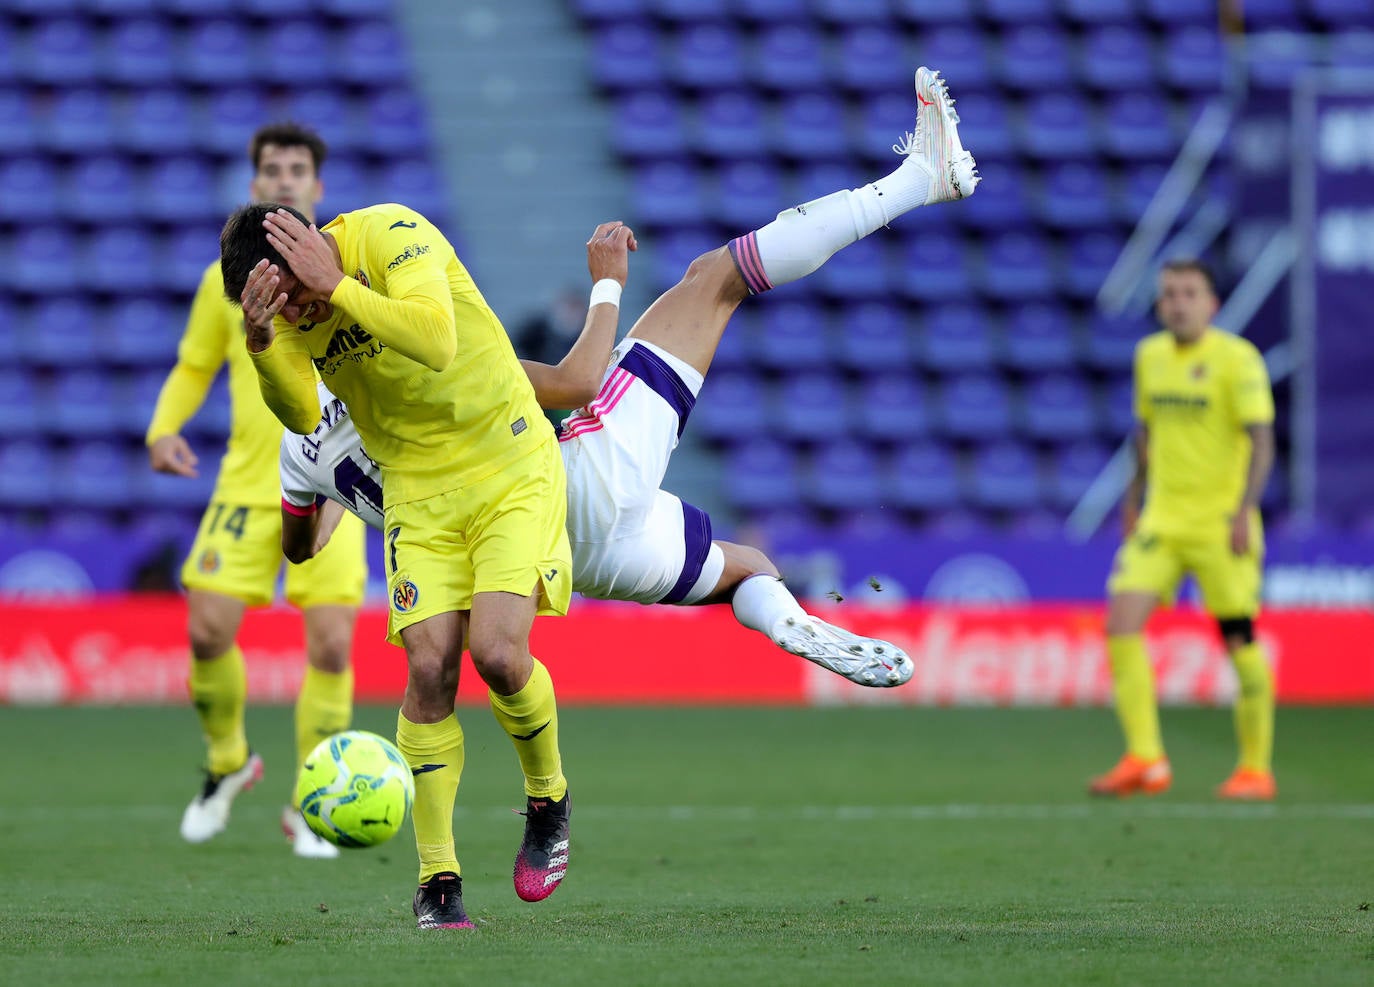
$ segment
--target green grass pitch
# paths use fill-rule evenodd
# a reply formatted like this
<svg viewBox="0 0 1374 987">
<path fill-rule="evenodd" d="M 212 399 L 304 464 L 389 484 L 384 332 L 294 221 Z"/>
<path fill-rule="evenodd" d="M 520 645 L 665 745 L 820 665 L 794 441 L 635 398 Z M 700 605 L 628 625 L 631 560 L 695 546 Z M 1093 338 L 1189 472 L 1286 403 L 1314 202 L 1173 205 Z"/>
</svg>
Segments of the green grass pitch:
<svg viewBox="0 0 1374 987">
<path fill-rule="evenodd" d="M 184 846 L 176 833 L 181 808 L 196 788 L 199 739 L 190 709 L 48 710 L 0 708 L 0 983 L 187 985 L 646 984 L 1368 984 L 1374 982 L 1374 712 L 1367 709 L 1281 709 L 1278 722 L 1280 801 L 1275 807 L 1220 805 L 1210 795 L 1234 757 L 1229 715 L 1223 710 L 1167 711 L 1163 720 L 1177 781 L 1165 797 L 1121 803 L 1088 802 L 1082 784 L 1119 752 L 1115 725 L 1107 710 L 564 709 L 561 738 L 574 801 L 571 874 L 554 897 L 536 906 L 517 900 L 509 876 L 523 821 L 509 810 L 522 805 L 514 751 L 484 708 L 463 710 L 469 755 L 456 820 L 468 908 L 480 927 L 472 932 L 417 932 L 409 908 L 416 873 L 410 827 L 389 844 L 326 863 L 292 858 L 276 822 L 292 777 L 290 709 L 251 710 L 250 738 L 268 761 L 265 782 L 239 800 L 228 832 L 206 846 Z M 392 735 L 395 709 L 362 708 L 356 725 Z"/>
</svg>

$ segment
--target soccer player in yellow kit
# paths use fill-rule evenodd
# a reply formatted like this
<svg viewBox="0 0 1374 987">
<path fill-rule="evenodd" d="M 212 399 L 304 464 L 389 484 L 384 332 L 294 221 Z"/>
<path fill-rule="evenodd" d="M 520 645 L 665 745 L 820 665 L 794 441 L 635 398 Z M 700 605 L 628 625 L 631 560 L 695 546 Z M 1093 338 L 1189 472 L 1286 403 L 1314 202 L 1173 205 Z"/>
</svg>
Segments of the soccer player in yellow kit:
<svg viewBox="0 0 1374 987">
<path fill-rule="evenodd" d="M 262 760 L 248 746 L 244 724 L 246 680 L 243 656 L 235 641 L 246 608 L 271 604 L 282 563 L 277 462 L 283 427 L 263 401 L 245 345 L 243 312 L 225 298 L 219 263 L 208 266 L 197 291 L 175 365 L 161 391 L 146 437 L 152 468 L 160 472 L 197 476 L 197 458 L 179 431 L 201 406 L 218 371 L 228 363 L 232 418 L 231 431 L 215 489 L 181 574 L 187 590 L 192 658 L 189 687 L 208 747 L 205 784 L 184 812 L 180 832 L 188 842 L 204 842 L 225 829 L 233 799 L 262 775 Z M 286 568 L 286 598 L 304 612 L 308 663 L 294 713 L 298 767 L 321 738 L 347 728 L 351 720 L 353 691 L 350 658 L 355 618 L 365 585 L 364 526 L 350 518 L 339 542 L 305 565 Z M 257 131 L 250 144 L 252 198 L 289 202 L 311 214 L 323 194 L 318 171 L 327 149 L 317 134 L 293 124 L 272 124 Z M 282 824 L 298 856 L 334 857 L 339 850 L 310 831 L 292 804 L 282 814 Z M 295 801 L 295 772 L 291 773 L 291 799 Z"/>
<path fill-rule="evenodd" d="M 1221 798 L 1269 800 L 1277 793 L 1271 766 L 1274 712 L 1274 680 L 1265 652 L 1255 638 L 1254 621 L 1259 609 L 1263 539 L 1258 503 L 1273 464 L 1273 395 L 1262 356 L 1250 342 L 1210 325 L 1219 305 L 1211 273 L 1199 261 L 1183 260 L 1167 263 L 1161 271 L 1156 308 L 1164 330 L 1143 338 L 1134 354 L 1137 472 L 1122 506 L 1126 539 L 1118 552 L 1108 584 L 1109 604 L 1106 629 L 1117 711 L 1128 751 L 1111 771 L 1091 781 L 1091 794 L 1122 797 L 1135 793 L 1156 794 L 1169 788 L 1173 775 L 1162 745 L 1152 671 L 1141 635 L 1150 614 L 1161 601 L 1171 602 L 1184 573 L 1194 574 L 1208 612 L 1215 618 L 1241 685 L 1234 712 L 1240 759 L 1236 770 L 1216 791 Z"/>
<path fill-rule="evenodd" d="M 382 471 L 385 552 L 390 598 L 389 639 L 405 646 L 409 675 L 397 726 L 397 744 L 415 772 L 414 824 L 420 868 L 413 908 L 420 928 L 468 928 L 451 816 L 464 759 L 463 734 L 453 709 L 464 642 L 489 691 L 491 711 L 513 741 L 522 769 L 527 799 L 525 835 L 515 861 L 514 884 L 521 898 L 537 902 L 552 893 L 567 873 L 570 807 L 558 744 L 556 701 L 551 676 L 529 652 L 529 633 L 536 613 L 565 614 L 571 591 L 571 554 L 565 530 L 565 477 L 554 434 L 502 327 L 444 236 L 421 215 L 402 205 L 384 204 L 341 215 L 319 232 L 298 211 L 248 206 L 231 216 L 220 239 L 226 293 L 243 303 L 250 351 L 266 401 L 291 432 L 309 433 L 320 419 L 315 373 L 347 404 L 358 432 Z"/>
</svg>

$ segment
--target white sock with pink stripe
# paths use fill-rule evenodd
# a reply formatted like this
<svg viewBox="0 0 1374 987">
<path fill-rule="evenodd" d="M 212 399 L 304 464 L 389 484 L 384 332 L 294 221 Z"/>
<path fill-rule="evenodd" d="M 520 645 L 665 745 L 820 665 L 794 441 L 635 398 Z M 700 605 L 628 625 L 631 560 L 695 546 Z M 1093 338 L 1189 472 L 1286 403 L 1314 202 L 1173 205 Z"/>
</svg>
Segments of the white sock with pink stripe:
<svg viewBox="0 0 1374 987">
<path fill-rule="evenodd" d="M 820 267 L 833 253 L 887 225 L 895 217 L 925 203 L 929 192 L 929 176 L 920 167 L 908 167 L 909 159 L 889 175 L 859 189 L 842 190 L 780 213 L 775 220 L 758 230 L 730 242 L 729 247 L 752 294 L 805 277 Z"/>
</svg>

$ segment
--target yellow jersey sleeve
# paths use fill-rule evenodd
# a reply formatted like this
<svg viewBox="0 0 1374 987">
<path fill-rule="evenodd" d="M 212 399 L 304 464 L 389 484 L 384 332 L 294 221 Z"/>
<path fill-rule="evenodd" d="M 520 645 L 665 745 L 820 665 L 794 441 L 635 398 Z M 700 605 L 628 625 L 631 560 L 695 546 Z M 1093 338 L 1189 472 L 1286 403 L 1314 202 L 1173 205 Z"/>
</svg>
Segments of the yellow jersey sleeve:
<svg viewBox="0 0 1374 987">
<path fill-rule="evenodd" d="M 217 373 L 225 361 L 228 339 L 228 327 L 224 311 L 223 284 L 219 266 L 217 262 L 206 269 L 194 297 L 188 320 L 178 347 L 178 360 L 161 391 L 145 437 L 148 444 L 163 436 L 177 434 L 202 406 Z"/>
<path fill-rule="evenodd" d="M 320 410 L 316 392 L 316 378 L 310 352 L 300 330 L 278 317 L 275 321 L 275 337 L 273 343 L 262 351 L 249 354 L 258 378 L 260 393 L 267 406 L 281 423 L 290 431 L 297 434 L 310 434 L 319 422 Z"/>
<path fill-rule="evenodd" d="M 1237 339 L 1232 371 L 1230 377 L 1232 410 L 1236 421 L 1243 426 L 1272 423 L 1274 419 L 1274 407 L 1271 384 L 1262 354 L 1251 344 L 1244 340 Z"/>
<path fill-rule="evenodd" d="M 436 372 L 444 371 L 453 360 L 457 349 L 457 331 L 446 256 L 451 251 L 444 237 L 433 225 L 414 212 L 388 223 L 391 215 L 374 215 L 361 220 L 358 242 L 366 269 L 385 272 L 386 295 L 370 289 L 346 274 L 329 300 L 385 345 Z M 334 222 L 348 223 L 348 216 Z"/>
</svg>

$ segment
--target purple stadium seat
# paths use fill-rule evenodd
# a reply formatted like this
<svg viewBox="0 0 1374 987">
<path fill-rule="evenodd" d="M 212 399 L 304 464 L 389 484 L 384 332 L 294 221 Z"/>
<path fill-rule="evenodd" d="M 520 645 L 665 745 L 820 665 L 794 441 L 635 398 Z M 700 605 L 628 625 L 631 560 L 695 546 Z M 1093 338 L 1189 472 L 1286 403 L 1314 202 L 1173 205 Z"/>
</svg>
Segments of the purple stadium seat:
<svg viewBox="0 0 1374 987">
<path fill-rule="evenodd" d="M 1116 233 L 1090 232 L 1072 238 L 1069 243 L 1066 262 L 1062 268 L 1061 281 L 1061 290 L 1072 296 L 1084 299 L 1090 299 L 1096 296 L 1124 248 L 1124 238 Z"/>
<path fill-rule="evenodd" d="M 1374 30 L 1367 29 L 1374 26 L 1369 24 L 1365 29 L 1347 30 L 1329 37 L 1328 56 L 1334 66 L 1345 68 L 1364 68 L 1374 63 Z"/>
<path fill-rule="evenodd" d="M 904 510 L 926 512 L 946 510 L 954 508 L 960 499 L 958 463 L 950 450 L 941 444 L 928 441 L 916 441 L 899 448 L 888 464 L 885 474 L 885 492 L 883 498 L 885 503 Z"/>
<path fill-rule="evenodd" d="M 290 91 L 280 104 L 279 118 L 300 122 L 316 130 L 326 142 L 331 155 L 366 150 L 375 145 L 399 150 L 407 150 L 405 142 L 390 143 L 381 139 L 372 126 L 373 120 L 364 123 L 359 117 L 360 104 L 364 104 L 369 112 L 373 112 L 373 105 L 379 94 L 371 91 L 362 99 L 347 94 L 345 90 L 337 87 L 322 87 Z M 377 114 L 374 119 L 378 122 L 385 119 L 385 114 Z"/>
<path fill-rule="evenodd" d="M 992 170 L 989 178 L 980 183 L 975 194 L 967 202 L 958 204 L 958 217 L 963 224 L 980 231 L 996 231 L 1021 228 L 1030 224 L 1030 194 L 1020 170 L 1012 166 Z"/>
<path fill-rule="evenodd" d="M 86 12 L 104 17 L 117 18 L 150 14 L 160 7 L 159 0 L 81 0 L 80 6 Z"/>
<path fill-rule="evenodd" d="M 1092 442 L 1077 442 L 1057 450 L 1052 458 L 1046 494 L 1051 505 L 1062 510 L 1068 510 L 1074 507 L 1106 466 L 1112 454 L 1105 446 Z"/>
<path fill-rule="evenodd" d="M 1366 0 L 1306 0 L 1305 5 L 1309 14 L 1332 28 L 1374 28 L 1374 10 Z"/>
<path fill-rule="evenodd" d="M 1061 0 L 1063 13 L 1073 20 L 1091 23 L 1116 23 L 1133 21 L 1136 16 L 1137 0 Z"/>
<path fill-rule="evenodd" d="M 202 151 L 238 157 L 244 154 L 252 134 L 270 115 L 266 102 L 259 91 L 249 88 L 234 88 L 213 91 L 210 95 L 206 106 L 205 123 L 200 132 L 198 142 Z"/>
<path fill-rule="evenodd" d="M 895 160 L 893 148 L 914 125 L 914 98 L 911 93 L 898 91 L 867 94 L 861 98 L 853 147 L 866 158 L 877 163 L 879 167 L 894 165 Z"/>
<path fill-rule="evenodd" d="M 61 435 L 79 436 L 111 432 L 110 419 L 115 403 L 115 392 L 110 373 L 103 368 L 67 370 L 59 374 L 51 384 L 48 396 L 48 415 L 55 431 Z"/>
<path fill-rule="evenodd" d="M 361 127 L 349 139 L 351 145 L 381 156 L 389 156 L 403 153 L 409 156 L 425 155 L 430 143 L 426 109 L 418 95 L 409 89 L 399 88 L 387 88 L 371 93 L 366 100 Z"/>
<path fill-rule="evenodd" d="M 1055 374 L 1030 380 L 1025 387 L 1022 415 L 1026 433 L 1036 439 L 1058 442 L 1091 437 L 1098 432 L 1093 394 L 1080 377 L 1064 374 Z"/>
<path fill-rule="evenodd" d="M 887 302 L 878 301 L 844 306 L 840 313 L 836 344 L 837 358 L 845 368 L 865 374 L 876 374 L 887 371 L 903 371 L 913 365 L 913 334 L 910 328 L 911 321 L 900 307 Z"/>
<path fill-rule="evenodd" d="M 322 218 L 374 204 L 371 198 L 374 188 L 367 172 L 355 157 L 331 157 L 323 167 L 324 197 L 317 212 Z"/>
<path fill-rule="evenodd" d="M 19 157 L 0 161 L 0 189 L 4 189 L 4 195 L 0 195 L 0 220 L 13 222 L 22 219 L 27 223 L 48 221 L 54 218 L 61 198 L 58 192 L 57 169 L 50 160 L 36 157 Z"/>
<path fill-rule="evenodd" d="M 874 26 L 890 28 L 890 0 L 812 0 L 811 8 L 821 21 L 833 26 L 842 28 L 854 25 Z"/>
<path fill-rule="evenodd" d="M 1056 13 L 1054 0 L 982 0 L 983 14 L 992 20 L 1005 23 L 1032 22 L 1054 22 Z"/>
<path fill-rule="evenodd" d="M 1114 205 L 1114 211 L 1118 219 L 1132 225 L 1140 219 L 1149 203 L 1157 192 L 1167 171 L 1167 167 L 1159 163 L 1134 163 L 1123 169 L 1125 179 Z"/>
<path fill-rule="evenodd" d="M 783 301 L 770 304 L 765 301 L 759 305 L 759 330 L 754 339 L 754 355 L 758 365 L 784 375 L 805 371 L 823 371 L 831 365 L 829 324 L 825 313 L 816 306 L 800 301 Z"/>
<path fill-rule="evenodd" d="M 727 23 L 705 22 L 683 27 L 669 47 L 668 74 L 670 81 L 680 87 L 695 89 L 718 89 L 739 86 L 744 80 L 744 54 L 742 41 L 736 30 Z"/>
<path fill-rule="evenodd" d="M 222 224 L 222 216 L 209 223 L 177 226 L 170 232 L 159 268 L 160 280 L 165 289 L 178 294 L 189 296 L 197 289 L 203 277 L 207 266 L 217 255 L 218 232 Z"/>
<path fill-rule="evenodd" d="M 0 89 L 0 154 L 11 155 L 27 153 L 36 148 L 39 142 L 39 129 L 32 105 L 27 95 L 21 90 L 5 87 Z M 3 48 L 4 29 L 0 26 L 0 63 L 7 58 Z"/>
<path fill-rule="evenodd" d="M 141 89 L 130 94 L 122 109 L 115 138 L 120 149 L 135 153 L 165 153 L 170 149 L 184 149 L 194 146 L 197 137 L 194 127 L 194 107 L 190 98 L 183 92 L 171 89 Z"/>
<path fill-rule="evenodd" d="M 134 202 L 136 180 L 134 170 L 126 158 L 109 155 L 84 158 L 67 172 L 65 182 L 66 188 L 61 204 L 67 218 L 82 223 L 98 223 L 115 220 L 129 213 Z"/>
<path fill-rule="evenodd" d="M 997 62 L 999 79 L 1004 85 L 1021 90 L 1039 90 L 1043 87 L 1068 85 L 1071 80 L 1071 49 L 1063 32 L 1043 24 L 1025 24 L 1009 29 L 1002 41 Z"/>
<path fill-rule="evenodd" d="M 993 362 L 993 346 L 987 320 L 980 310 L 965 304 L 946 304 L 932 310 L 926 318 L 918 352 L 922 365 L 942 374 L 987 370 Z"/>
<path fill-rule="evenodd" d="M 713 20 L 723 20 L 729 16 L 727 0 L 649 0 L 649 4 L 654 13 L 666 20 L 680 22 L 693 22 Z"/>
<path fill-rule="evenodd" d="M 335 49 L 337 59 L 336 76 L 339 80 L 359 85 L 375 85 L 378 80 L 392 79 L 397 75 L 398 69 L 409 62 L 408 44 L 399 30 L 388 21 L 359 21 L 344 27 L 338 37 Z"/>
<path fill-rule="evenodd" d="M 322 12 L 341 19 L 364 20 L 371 18 L 391 18 L 395 0 L 311 0 L 314 6 Z"/>
<path fill-rule="evenodd" d="M 1085 83 L 1096 88 L 1114 91 L 1144 89 L 1149 88 L 1154 81 L 1153 47 L 1147 35 L 1134 27 L 1110 25 L 1096 28 L 1088 32 L 1079 48 L 1081 77 Z"/>
<path fill-rule="evenodd" d="M 1018 305 L 1010 315 L 1005 337 L 1003 354 L 1009 367 L 1029 372 L 1067 369 L 1075 363 L 1077 354 L 1072 317 L 1068 310 L 1051 304 Z"/>
<path fill-rule="evenodd" d="M 713 218 L 732 230 L 745 231 L 759 227 L 769 221 L 787 203 L 781 173 L 770 161 L 741 160 L 726 163 L 721 170 L 709 206 Z"/>
<path fill-rule="evenodd" d="M 169 365 L 174 358 L 181 331 L 187 316 L 181 305 L 163 300 L 159 295 L 149 297 L 124 299 L 104 311 L 99 321 L 100 354 L 112 362 L 141 367 L 164 359 Z M 152 405 L 146 409 L 150 415 Z"/>
<path fill-rule="evenodd" d="M 334 48 L 334 35 L 314 18 L 282 19 L 283 13 L 276 13 L 256 34 L 256 44 L 260 52 L 256 76 L 258 80 L 278 85 L 298 84 L 302 81 L 301 52 L 328 54 Z M 328 57 L 316 57 L 311 60 L 308 79 L 311 85 L 326 84 L 333 80 L 334 60 Z"/>
<path fill-rule="evenodd" d="M 792 204 L 808 202 L 842 189 L 851 189 L 865 180 L 865 176 L 857 173 L 848 162 L 824 161 L 800 165 L 794 173 L 789 199 Z"/>
<path fill-rule="evenodd" d="M 972 151 L 980 162 L 1011 155 L 1015 149 L 1015 136 L 1005 100 L 990 93 L 975 92 L 959 97 L 956 108 L 960 115 L 959 135 L 964 146 Z"/>
<path fill-rule="evenodd" d="M 1214 92 L 1221 89 L 1225 56 L 1216 26 L 1190 25 L 1170 33 L 1162 45 L 1160 64 L 1160 77 L 1170 85 L 1191 90 Z"/>
<path fill-rule="evenodd" d="M 1082 96 L 1075 92 L 1053 92 L 1037 97 L 1022 107 L 1019 145 L 1033 157 L 1055 160 L 1090 157 L 1097 149 L 1097 129 L 1089 109 Z"/>
<path fill-rule="evenodd" d="M 99 292 L 142 294 L 162 286 L 161 255 L 157 242 L 144 228 L 135 226 L 116 226 L 100 229 L 89 237 L 80 253 L 80 261 L 84 284 Z"/>
<path fill-rule="evenodd" d="M 68 229 L 52 226 L 35 226 L 23 228 L 15 235 L 9 261 L 8 286 L 24 291 L 40 293 L 69 291 L 72 285 L 82 283 L 81 269 L 78 264 L 76 240 Z"/>
<path fill-rule="evenodd" d="M 951 300 L 967 296 L 972 286 L 967 252 L 959 236 L 914 228 L 904 242 L 895 290 L 905 297 L 921 301 Z"/>
<path fill-rule="evenodd" d="M 236 6 L 245 12 L 266 20 L 286 18 L 304 19 L 310 16 L 328 12 L 315 10 L 316 4 L 315 0 L 237 0 Z M 366 14 L 370 17 L 377 16 L 377 11 Z"/>
<path fill-rule="evenodd" d="M 636 222 L 649 227 L 674 227 L 699 221 L 706 211 L 703 181 L 692 164 L 679 160 L 663 160 L 643 165 L 635 170 L 630 197 L 630 208 Z"/>
<path fill-rule="evenodd" d="M 1112 98 L 1106 107 L 1103 124 L 1103 148 L 1110 153 L 1127 158 L 1167 158 L 1176 152 L 1181 142 L 1181 135 L 1176 134 L 1167 116 L 1160 112 L 1160 103 L 1157 96 L 1144 93 L 1129 93 Z"/>
<path fill-rule="evenodd" d="M 94 344 L 93 327 L 96 321 L 96 314 L 92 306 L 79 296 L 70 294 L 43 297 L 23 314 L 21 324 L 25 342 L 24 349 L 30 363 L 51 367 L 78 366 L 100 361 L 101 354 Z"/>
<path fill-rule="evenodd" d="M 873 20 L 846 19 L 841 22 L 848 28 L 840 37 L 837 53 L 836 79 L 844 86 L 861 91 L 890 92 L 910 92 L 911 78 L 910 62 L 900 36 L 885 19 Z"/>
<path fill-rule="evenodd" d="M 406 205 L 419 212 L 442 229 L 447 222 L 447 197 L 442 183 L 433 166 L 426 161 L 419 161 L 402 159 L 383 166 L 376 177 L 373 194 L 377 202 L 391 201 Z"/>
<path fill-rule="evenodd" d="M 0 502 L 8 506 L 23 508 L 48 507 L 53 500 L 56 485 L 54 457 L 46 444 L 25 440 L 0 443 Z M 0 406 L 3 406 L 4 398 L 0 398 Z"/>
<path fill-rule="evenodd" d="M 106 92 L 95 89 L 72 89 L 58 92 L 49 107 L 41 131 L 43 144 L 49 149 L 65 154 L 81 154 L 98 153 L 107 149 L 115 141 L 113 102 Z"/>
<path fill-rule="evenodd" d="M 1147 16 L 1156 21 L 1167 26 L 1176 26 L 1183 23 L 1194 22 L 1215 25 L 1217 18 L 1217 9 L 1206 4 L 1199 4 L 1190 0 L 1144 0 L 1143 7 Z"/>
<path fill-rule="evenodd" d="M 732 15 L 747 21 L 765 25 L 788 21 L 811 21 L 810 0 L 736 0 L 731 5 Z"/>
<path fill-rule="evenodd" d="M 33 434 L 40 426 L 40 416 L 38 406 L 39 395 L 32 374 L 16 369 L 2 369 L 0 373 L 0 419 L 6 423 L 6 435 L 15 436 Z"/>
<path fill-rule="evenodd" d="M 1074 229 L 1086 227 L 1102 227 L 1110 224 L 1112 219 L 1112 204 L 1105 170 L 1100 165 L 1071 161 L 1049 166 L 1045 172 L 1042 186 L 1035 202 L 1035 211 L 1039 221 L 1047 226 Z"/>
<path fill-rule="evenodd" d="M 80 508 L 99 508 L 106 507 L 117 509 L 137 504 L 132 478 L 135 462 L 120 444 L 106 441 L 89 441 L 78 443 L 59 459 L 57 469 L 58 496 L 63 503 Z"/>
<path fill-rule="evenodd" d="M 756 157 L 764 154 L 766 150 L 765 111 L 761 101 L 750 91 L 732 90 L 706 95 L 702 100 L 690 130 L 689 144 L 693 151 L 702 155 L 732 159 Z"/>
<path fill-rule="evenodd" d="M 103 76 L 116 82 L 137 87 L 143 87 L 167 84 L 174 78 L 173 52 L 176 46 L 176 35 L 167 21 L 148 17 L 117 21 L 103 39 L 101 60 Z"/>
<path fill-rule="evenodd" d="M 966 23 L 975 18 L 977 14 L 975 0 L 947 0 L 943 3 L 935 4 L 925 0 L 892 0 L 893 13 L 899 18 L 907 22 L 917 24 Z"/>
<path fill-rule="evenodd" d="M 999 378 L 983 374 L 969 374 L 949 379 L 943 389 L 938 417 L 941 429 L 945 434 L 962 439 L 990 439 L 1005 435 L 1011 428 L 1011 410 L 1005 383 Z"/>
<path fill-rule="evenodd" d="M 872 510 L 881 503 L 883 490 L 877 457 L 867 445 L 846 438 L 823 445 L 814 452 L 808 466 L 803 494 L 806 500 L 819 509 L 835 512 Z"/>
<path fill-rule="evenodd" d="M 851 244 L 830 257 L 822 267 L 808 278 L 812 285 L 830 297 L 843 300 L 877 299 L 888 295 L 895 278 L 894 266 L 890 259 L 894 248 L 887 242 L 876 237 L 868 237 Z"/>
<path fill-rule="evenodd" d="M 679 104 L 673 97 L 663 92 L 650 90 L 634 93 L 619 100 L 612 122 L 611 143 L 617 153 L 630 158 L 677 158 L 686 150 L 686 124 Z"/>
<path fill-rule="evenodd" d="M 1309 70 L 1312 64 L 1320 59 L 1325 39 L 1286 31 L 1268 31 L 1252 35 L 1247 41 L 1247 54 L 1253 65 L 1263 66 L 1263 71 L 1251 73 L 1251 84 L 1257 88 L 1288 92 L 1300 76 Z"/>
<path fill-rule="evenodd" d="M 943 78 L 947 80 L 955 95 L 986 87 L 992 76 L 987 43 L 979 31 L 962 25 L 957 27 L 944 26 L 936 28 L 924 37 L 918 49 L 919 63 L 939 69 Z"/>
<path fill-rule="evenodd" d="M 750 513 L 766 510 L 775 506 L 791 504 L 800 500 L 802 487 L 797 458 L 789 446 L 772 439 L 757 437 L 732 448 L 726 456 L 723 483 L 727 498 L 737 508 Z"/>
<path fill-rule="evenodd" d="M 741 443 L 766 433 L 766 392 L 759 378 L 749 373 L 722 373 L 708 375 L 691 418 L 691 427 L 697 435 L 710 441 Z"/>
<path fill-rule="evenodd" d="M 735 311 L 720 339 L 711 361 L 711 372 L 730 372 L 751 370 L 754 364 L 753 355 L 760 332 L 760 307 L 746 303 Z"/>
<path fill-rule="evenodd" d="M 180 63 L 179 75 L 188 81 L 208 85 L 235 85 L 257 77 L 261 51 L 255 43 L 253 34 L 239 22 L 227 20 L 210 20 L 192 23 L 177 51 Z"/>
<path fill-rule="evenodd" d="M 1129 372 L 1133 365 L 1135 345 L 1153 329 L 1144 316 L 1098 314 L 1093 318 L 1086 340 L 1085 352 L 1089 365 L 1102 370 L 1122 372 Z"/>
<path fill-rule="evenodd" d="M 792 91 L 826 88 L 829 74 L 829 50 L 823 37 L 812 23 L 770 21 L 761 26 L 750 57 L 746 60 L 746 71 L 751 82 L 766 89 Z"/>
<path fill-rule="evenodd" d="M 1118 440 L 1123 439 L 1132 434 L 1136 425 L 1134 406 L 1133 384 L 1130 376 L 1122 376 L 1110 384 L 1106 392 L 1103 410 L 1103 422 L 1105 434 L 1109 437 Z"/>
<path fill-rule="evenodd" d="M 653 262 L 654 289 L 659 293 L 674 285 L 682 278 L 692 261 L 703 254 L 717 249 L 723 244 L 721 239 L 713 230 L 692 227 L 677 229 L 660 236 L 656 245 Z"/>
<path fill-rule="evenodd" d="M 617 22 L 639 17 L 647 16 L 652 6 L 652 0 L 572 0 L 571 6 L 579 18 L 594 22 Z"/>
<path fill-rule="evenodd" d="M 791 158 L 812 162 L 824 159 L 831 160 L 845 158 L 849 148 L 846 111 L 842 102 L 832 95 L 819 93 L 804 93 L 783 97 L 769 140 L 769 147 L 776 152 Z"/>
<path fill-rule="evenodd" d="M 864 379 L 858 390 L 855 414 L 855 431 L 870 442 L 889 444 L 907 443 L 925 435 L 930 429 L 930 415 L 924 386 L 910 373 L 888 373 Z"/>
<path fill-rule="evenodd" d="M 1246 28 L 1253 31 L 1260 30 L 1272 30 L 1278 28 L 1290 28 L 1297 29 L 1302 27 L 1301 0 L 1246 0 L 1243 9 Z"/>
<path fill-rule="evenodd" d="M 597 30 L 589 63 L 593 79 L 601 86 L 609 89 L 634 91 L 662 85 L 664 78 L 661 42 L 657 31 L 649 24 L 638 22 L 607 24 Z"/>
<path fill-rule="evenodd" d="M 23 55 L 17 67 L 21 76 L 31 82 L 46 85 L 75 86 L 91 83 L 96 78 L 97 54 L 96 36 L 87 21 L 76 19 L 56 18 L 37 22 L 29 31 L 22 48 Z"/>
<path fill-rule="evenodd" d="M 842 380 L 834 374 L 817 371 L 808 371 L 783 376 L 775 388 L 768 421 L 774 432 L 795 442 L 811 445 L 830 441 L 849 432 L 853 418 L 853 400 Z"/>
<path fill-rule="evenodd" d="M 1055 283 L 1055 257 L 1051 245 L 1035 233 L 1014 232 L 1002 234 L 992 238 L 985 248 L 981 290 L 991 296 L 1007 300 L 1040 299 L 1052 294 Z"/>
<path fill-rule="evenodd" d="M 1035 507 L 1041 502 L 1041 482 L 1035 458 L 1031 451 L 1021 444 L 1004 440 L 996 442 L 975 451 L 968 476 L 967 494 L 969 501 L 986 510 L 997 511 L 1019 511 Z"/>
</svg>

